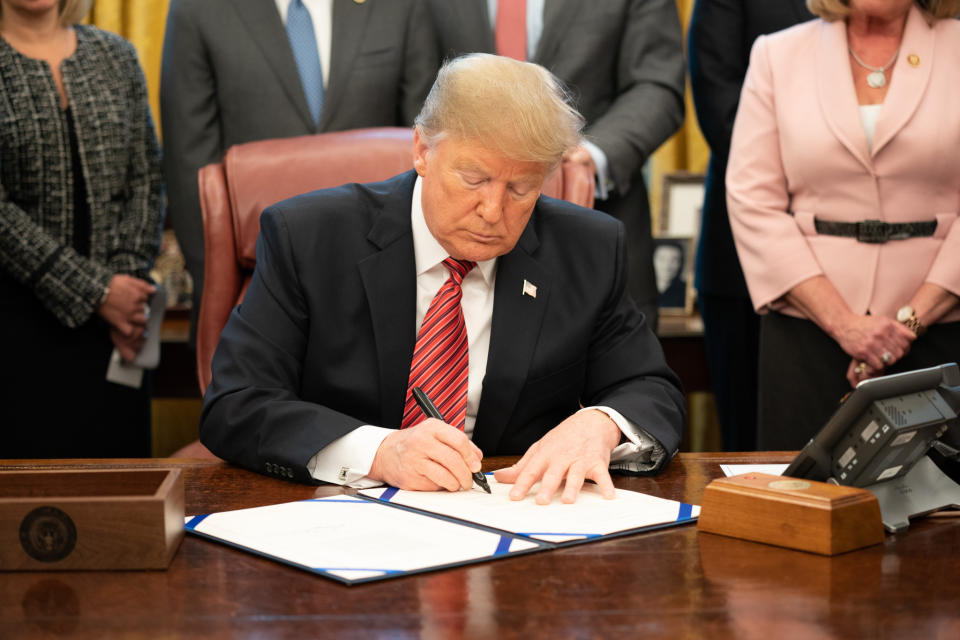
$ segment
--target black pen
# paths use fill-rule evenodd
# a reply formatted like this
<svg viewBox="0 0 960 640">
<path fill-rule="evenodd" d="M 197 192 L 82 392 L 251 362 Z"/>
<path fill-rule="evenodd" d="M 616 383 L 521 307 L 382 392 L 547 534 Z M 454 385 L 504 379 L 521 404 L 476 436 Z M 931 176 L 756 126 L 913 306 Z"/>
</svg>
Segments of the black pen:
<svg viewBox="0 0 960 640">
<path fill-rule="evenodd" d="M 447 422 L 442 415 L 424 391 L 418 387 L 414 387 L 412 391 L 414 398 L 424 414 L 431 418 L 435 418 L 445 422 Z M 488 483 L 483 473 L 478 471 L 472 474 L 474 482 L 490 495 L 491 493 Z"/>
</svg>

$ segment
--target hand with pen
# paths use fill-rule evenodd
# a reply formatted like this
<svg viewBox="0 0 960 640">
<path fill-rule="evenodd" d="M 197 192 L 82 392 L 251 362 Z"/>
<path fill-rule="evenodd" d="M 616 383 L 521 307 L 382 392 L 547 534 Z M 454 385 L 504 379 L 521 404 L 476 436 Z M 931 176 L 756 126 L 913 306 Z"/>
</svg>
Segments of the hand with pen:
<svg viewBox="0 0 960 640">
<path fill-rule="evenodd" d="M 413 490 L 435 490 L 442 488 L 452 491 L 471 488 L 474 481 L 487 493 L 492 493 L 481 470 L 482 451 L 468 439 L 462 431 L 446 423 L 442 414 L 427 394 L 419 386 L 413 386 L 412 395 L 423 414 L 429 420 L 398 431 L 402 434 L 419 429 L 414 436 L 407 438 L 394 438 L 395 433 L 384 440 L 377 452 L 368 476 L 388 483 L 395 487 Z M 463 468 L 464 462 L 470 471 L 470 479 L 467 484 L 463 484 Z M 420 429 L 425 424 L 430 425 Z"/>
<path fill-rule="evenodd" d="M 396 431 L 384 439 L 376 453 L 368 477 L 402 489 L 423 491 L 471 489 L 474 481 L 472 474 L 480 471 L 483 453 L 462 431 L 435 418 L 430 418 L 414 426 Z"/>
</svg>

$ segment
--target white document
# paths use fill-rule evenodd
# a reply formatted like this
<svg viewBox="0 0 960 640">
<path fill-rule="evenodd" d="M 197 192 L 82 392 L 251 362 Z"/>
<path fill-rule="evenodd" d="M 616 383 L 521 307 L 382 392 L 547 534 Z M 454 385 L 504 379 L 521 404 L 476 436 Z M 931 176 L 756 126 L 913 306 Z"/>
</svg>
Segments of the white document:
<svg viewBox="0 0 960 640">
<path fill-rule="evenodd" d="M 782 475 L 789 465 L 787 464 L 720 464 L 721 469 L 726 477 L 748 473 L 764 473 L 772 475 Z"/>
<path fill-rule="evenodd" d="M 186 531 L 223 542 L 348 583 L 398 576 L 410 572 L 488 559 L 515 553 L 545 548 L 537 543 L 403 510 L 371 501 L 344 495 L 185 518 Z"/>
<path fill-rule="evenodd" d="M 678 524 L 695 519 L 699 514 L 700 507 L 617 488 L 615 499 L 605 500 L 596 485 L 586 483 L 573 504 L 562 504 L 559 491 L 549 505 L 538 505 L 534 500 L 537 484 L 523 501 L 511 501 L 508 495 L 512 485 L 498 483 L 491 473 L 486 475 L 493 495 L 475 487 L 469 491 L 449 492 L 428 492 L 406 491 L 388 487 L 362 490 L 362 494 L 382 500 L 498 529 L 526 537 L 553 543 L 558 543 L 596 538 L 611 534 L 658 526 Z"/>
</svg>

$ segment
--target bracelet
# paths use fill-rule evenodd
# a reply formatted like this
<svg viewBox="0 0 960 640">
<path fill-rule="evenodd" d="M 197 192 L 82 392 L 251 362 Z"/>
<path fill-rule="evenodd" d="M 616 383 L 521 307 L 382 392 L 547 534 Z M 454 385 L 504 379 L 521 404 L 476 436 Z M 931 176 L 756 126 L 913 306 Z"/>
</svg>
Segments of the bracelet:
<svg viewBox="0 0 960 640">
<path fill-rule="evenodd" d="M 110 288 L 108 284 L 104 289 L 103 293 L 99 300 L 98 307 L 103 306 L 107 301 L 109 297 L 110 293 Z"/>
</svg>

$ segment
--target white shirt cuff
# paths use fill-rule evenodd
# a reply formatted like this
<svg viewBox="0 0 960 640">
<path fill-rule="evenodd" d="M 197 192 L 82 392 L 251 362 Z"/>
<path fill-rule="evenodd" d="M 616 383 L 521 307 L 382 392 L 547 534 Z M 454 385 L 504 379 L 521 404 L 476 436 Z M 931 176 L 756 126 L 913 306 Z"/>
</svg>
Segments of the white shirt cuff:
<svg viewBox="0 0 960 640">
<path fill-rule="evenodd" d="M 318 480 L 360 489 L 379 486 L 384 483 L 367 477 L 378 449 L 385 438 L 395 430 L 368 425 L 364 425 L 337 439 L 313 456 L 306 467 L 313 478 Z"/>
<path fill-rule="evenodd" d="M 611 464 L 639 459 L 647 460 L 654 449 L 654 440 L 640 428 L 622 416 L 619 412 L 611 408 L 603 406 L 591 406 L 579 410 L 583 411 L 594 409 L 601 411 L 611 418 L 626 438 L 627 442 L 622 443 L 613 449 L 610 460 Z"/>
<path fill-rule="evenodd" d="M 585 139 L 582 144 L 590 154 L 596 166 L 597 172 L 597 176 L 595 186 L 595 198 L 599 200 L 604 200 L 608 199 L 615 186 L 609 174 L 609 162 L 604 152 L 595 144 Z"/>
</svg>

